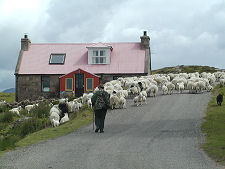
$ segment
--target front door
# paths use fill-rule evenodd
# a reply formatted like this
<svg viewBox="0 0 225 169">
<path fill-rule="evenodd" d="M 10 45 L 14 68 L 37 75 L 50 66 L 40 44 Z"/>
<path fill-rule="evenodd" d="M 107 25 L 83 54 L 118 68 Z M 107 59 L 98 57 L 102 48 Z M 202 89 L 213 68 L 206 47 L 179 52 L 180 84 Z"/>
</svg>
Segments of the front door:
<svg viewBox="0 0 225 169">
<path fill-rule="evenodd" d="M 75 96 L 78 97 L 82 96 L 84 92 L 84 74 L 80 73 L 76 74 L 75 75 Z"/>
</svg>

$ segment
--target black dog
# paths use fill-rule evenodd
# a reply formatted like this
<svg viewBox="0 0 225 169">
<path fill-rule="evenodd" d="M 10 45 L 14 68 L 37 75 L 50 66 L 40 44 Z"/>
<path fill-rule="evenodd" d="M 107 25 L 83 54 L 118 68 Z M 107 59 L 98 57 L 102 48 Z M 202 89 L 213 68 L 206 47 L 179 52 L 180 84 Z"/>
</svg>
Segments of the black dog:
<svg viewBox="0 0 225 169">
<path fill-rule="evenodd" d="M 220 107 L 223 101 L 223 95 L 221 94 L 220 93 L 217 97 L 217 103 Z"/>
</svg>

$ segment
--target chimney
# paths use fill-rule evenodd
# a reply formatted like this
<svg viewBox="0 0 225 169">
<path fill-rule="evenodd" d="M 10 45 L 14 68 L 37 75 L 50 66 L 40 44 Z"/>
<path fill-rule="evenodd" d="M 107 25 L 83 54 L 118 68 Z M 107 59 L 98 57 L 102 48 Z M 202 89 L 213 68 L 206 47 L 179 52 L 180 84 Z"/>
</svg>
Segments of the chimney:
<svg viewBox="0 0 225 169">
<path fill-rule="evenodd" d="M 31 42 L 28 38 L 28 35 L 26 34 L 25 33 L 24 38 L 21 38 L 21 50 L 26 51 L 30 50 L 29 49 L 29 45 L 30 47 Z"/>
<path fill-rule="evenodd" d="M 150 43 L 150 38 L 151 37 L 147 36 L 147 31 L 144 31 L 143 34 L 144 35 L 140 37 L 141 41 L 141 49 L 149 49 L 150 45 L 149 47 Z"/>
</svg>

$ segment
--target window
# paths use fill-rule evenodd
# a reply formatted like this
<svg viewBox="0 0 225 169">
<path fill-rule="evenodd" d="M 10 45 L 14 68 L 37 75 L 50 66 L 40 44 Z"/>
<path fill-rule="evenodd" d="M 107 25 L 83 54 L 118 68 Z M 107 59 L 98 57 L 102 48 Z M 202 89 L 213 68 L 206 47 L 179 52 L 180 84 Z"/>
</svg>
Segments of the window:
<svg viewBox="0 0 225 169">
<path fill-rule="evenodd" d="M 73 79 L 71 78 L 66 78 L 65 81 L 66 85 L 66 89 L 64 90 L 68 91 L 72 91 L 73 81 Z"/>
<path fill-rule="evenodd" d="M 93 52 L 93 56 L 98 56 L 98 51 L 96 50 L 94 51 Z"/>
<path fill-rule="evenodd" d="M 48 76 L 42 76 L 41 80 L 42 88 L 42 92 L 49 92 L 50 90 L 50 77 Z"/>
<path fill-rule="evenodd" d="M 50 55 L 50 59 L 49 63 L 52 64 L 64 64 L 65 59 L 65 55 L 67 54 L 52 54 Z"/>
<path fill-rule="evenodd" d="M 93 51 L 92 64 L 106 64 L 106 61 L 105 50 L 95 50 Z"/>
<path fill-rule="evenodd" d="M 100 50 L 100 56 L 105 56 L 105 51 L 104 50 Z"/>
<path fill-rule="evenodd" d="M 86 90 L 89 91 L 93 91 L 93 78 L 87 78 L 86 81 Z"/>
</svg>

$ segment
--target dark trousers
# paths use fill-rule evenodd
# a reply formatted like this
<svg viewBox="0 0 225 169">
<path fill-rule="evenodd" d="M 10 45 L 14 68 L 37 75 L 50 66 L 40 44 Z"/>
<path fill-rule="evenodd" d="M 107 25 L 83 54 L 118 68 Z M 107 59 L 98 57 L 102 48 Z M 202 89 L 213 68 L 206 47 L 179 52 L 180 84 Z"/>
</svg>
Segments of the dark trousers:
<svg viewBox="0 0 225 169">
<path fill-rule="evenodd" d="M 100 109 L 98 110 L 93 111 L 95 112 L 95 122 L 96 128 L 101 130 L 102 132 L 104 128 L 104 123 L 107 110 L 108 109 Z"/>
</svg>

